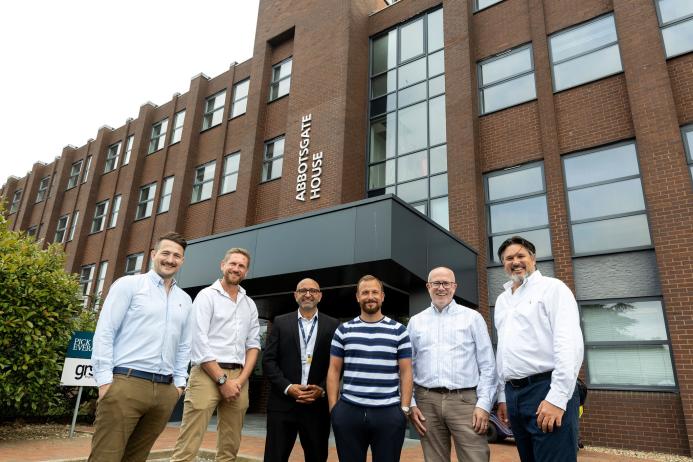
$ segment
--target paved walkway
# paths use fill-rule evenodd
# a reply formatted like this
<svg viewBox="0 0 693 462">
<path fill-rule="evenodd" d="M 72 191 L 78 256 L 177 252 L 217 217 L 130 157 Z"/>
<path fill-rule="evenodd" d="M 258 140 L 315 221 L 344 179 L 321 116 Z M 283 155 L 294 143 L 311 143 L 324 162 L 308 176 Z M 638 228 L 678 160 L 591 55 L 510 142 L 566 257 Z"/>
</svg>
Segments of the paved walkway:
<svg viewBox="0 0 693 462">
<path fill-rule="evenodd" d="M 0 441 L 0 462 L 20 462 L 69 460 L 74 461 L 85 460 L 89 453 L 91 437 L 94 427 L 78 427 L 79 434 L 74 439 L 56 439 L 17 441 Z M 262 460 L 264 445 L 264 415 L 249 415 L 244 429 L 240 453 L 245 461 Z M 155 444 L 153 455 L 158 460 L 165 460 L 175 443 L 179 429 L 173 424 L 164 431 Z M 581 450 L 578 458 L 578 462 L 655 462 L 649 459 L 638 459 Z M 491 462 L 520 462 L 515 447 L 511 441 L 491 445 Z M 424 462 L 419 441 L 407 439 L 402 454 L 402 462 Z M 215 449 L 216 435 L 214 421 L 203 439 L 202 448 L 207 456 Z M 290 458 L 290 462 L 299 462 L 305 459 L 298 443 Z M 329 462 L 337 462 L 336 450 L 331 440 Z"/>
</svg>

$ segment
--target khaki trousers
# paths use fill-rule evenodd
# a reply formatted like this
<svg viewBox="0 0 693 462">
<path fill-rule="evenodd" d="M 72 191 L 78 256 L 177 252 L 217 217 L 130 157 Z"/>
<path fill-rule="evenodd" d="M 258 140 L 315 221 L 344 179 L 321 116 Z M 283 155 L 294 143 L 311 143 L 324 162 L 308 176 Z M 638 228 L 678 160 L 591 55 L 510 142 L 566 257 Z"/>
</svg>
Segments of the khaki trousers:
<svg viewBox="0 0 693 462">
<path fill-rule="evenodd" d="M 91 453 L 89 457 L 89 462 L 136 462 L 145 461 L 154 443 L 165 427 L 179 396 L 175 385 L 155 383 L 144 379 L 115 375 L 107 393 L 98 403 Z"/>
<path fill-rule="evenodd" d="M 485 434 L 480 435 L 474 432 L 472 425 L 472 416 L 477 400 L 476 390 L 470 390 L 453 393 L 440 393 L 428 391 L 416 385 L 415 390 L 416 404 L 426 419 L 425 424 L 427 431 L 421 439 L 425 462 L 449 462 L 451 458 L 451 435 L 455 446 L 457 457 L 460 462 L 489 462 L 490 452 Z"/>
<path fill-rule="evenodd" d="M 249 405 L 248 388 L 248 382 L 244 385 L 238 398 L 229 402 L 223 400 L 216 384 L 199 366 L 194 366 L 191 371 L 188 387 L 186 391 L 181 428 L 172 457 L 170 462 L 188 462 L 196 460 L 196 456 L 214 410 L 217 409 L 217 462 L 229 462 L 237 460 L 236 456 L 240 447 L 241 434 L 245 413 Z M 237 378 L 242 370 L 223 369 L 229 379 Z"/>
</svg>

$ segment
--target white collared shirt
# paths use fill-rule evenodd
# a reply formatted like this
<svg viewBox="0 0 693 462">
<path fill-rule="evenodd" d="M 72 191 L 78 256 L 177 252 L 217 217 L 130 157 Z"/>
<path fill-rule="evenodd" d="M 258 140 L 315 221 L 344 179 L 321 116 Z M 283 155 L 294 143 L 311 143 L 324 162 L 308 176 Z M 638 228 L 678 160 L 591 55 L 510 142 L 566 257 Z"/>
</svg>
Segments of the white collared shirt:
<svg viewBox="0 0 693 462">
<path fill-rule="evenodd" d="M 192 363 L 196 365 L 215 360 L 219 362 L 245 364 L 246 351 L 254 348 L 260 350 L 258 312 L 255 304 L 251 298 L 246 295 L 243 288 L 239 287 L 236 302 L 232 300 L 223 288 L 220 280 L 216 280 L 212 285 L 201 290 L 193 302 L 193 325 L 191 359 Z"/>
<path fill-rule="evenodd" d="M 560 280 L 544 276 L 537 270 L 528 277 L 513 293 L 511 280 L 504 285 L 505 291 L 498 297 L 495 307 L 494 320 L 498 335 L 497 358 L 497 366 L 500 384 L 498 402 L 505 402 L 504 383 L 511 379 L 518 379 L 553 370 L 550 390 L 546 397 L 547 401 L 565 410 L 567 402 L 572 396 L 579 370 L 583 360 L 583 339 L 581 330 L 577 303 L 570 289 Z"/>
<path fill-rule="evenodd" d="M 423 387 L 456 389 L 477 387 L 477 406 L 489 412 L 495 401 L 496 385 L 496 373 L 493 349 L 485 320 L 477 311 L 458 304 L 453 299 L 450 304 L 440 311 L 433 305 L 412 317 L 407 328 L 411 340 L 414 378 L 415 384 Z"/>
<path fill-rule="evenodd" d="M 318 327 L 317 324 L 319 322 L 318 317 L 318 312 L 315 313 L 314 316 L 309 319 L 304 318 L 298 309 L 298 320 L 302 325 L 305 338 L 308 342 L 307 346 L 301 333 L 301 326 L 298 327 L 299 342 L 301 350 L 301 364 L 302 366 L 301 385 L 307 385 L 311 363 L 307 361 L 307 355 L 310 354 L 312 358 L 316 340 Z M 313 324 L 315 322 L 315 327 L 312 334 L 308 340 Z"/>
</svg>

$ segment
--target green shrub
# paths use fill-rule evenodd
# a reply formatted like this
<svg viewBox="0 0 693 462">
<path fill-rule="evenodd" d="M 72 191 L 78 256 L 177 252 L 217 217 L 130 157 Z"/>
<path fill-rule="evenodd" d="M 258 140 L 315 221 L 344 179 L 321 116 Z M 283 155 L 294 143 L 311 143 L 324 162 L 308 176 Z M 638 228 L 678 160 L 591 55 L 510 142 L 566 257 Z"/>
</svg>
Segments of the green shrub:
<svg viewBox="0 0 693 462">
<path fill-rule="evenodd" d="M 45 250 L 31 238 L 22 233 L 9 230 L 6 218 L 0 205 L 0 417 L 64 415 L 70 408 L 67 390 L 62 390 L 59 385 L 65 353 L 72 331 L 82 326 L 93 326 L 93 315 L 83 312 L 76 275 L 66 273 L 64 269 L 65 255 L 60 245 L 51 245 Z"/>
</svg>

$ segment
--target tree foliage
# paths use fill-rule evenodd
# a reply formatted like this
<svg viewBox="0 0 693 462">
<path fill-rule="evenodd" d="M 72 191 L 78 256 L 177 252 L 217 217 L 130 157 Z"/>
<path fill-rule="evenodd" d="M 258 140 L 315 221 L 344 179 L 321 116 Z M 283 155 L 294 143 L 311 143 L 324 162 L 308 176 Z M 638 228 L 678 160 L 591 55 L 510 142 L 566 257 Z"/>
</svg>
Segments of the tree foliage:
<svg viewBox="0 0 693 462">
<path fill-rule="evenodd" d="M 64 271 L 65 257 L 62 247 L 54 244 L 43 250 L 39 244 L 22 232 L 11 231 L 0 205 L 0 417 L 41 416 L 61 414 L 68 408 L 67 395 L 59 386 L 66 349 L 72 332 L 86 322 L 79 294 L 79 285 L 76 276 Z"/>
</svg>

